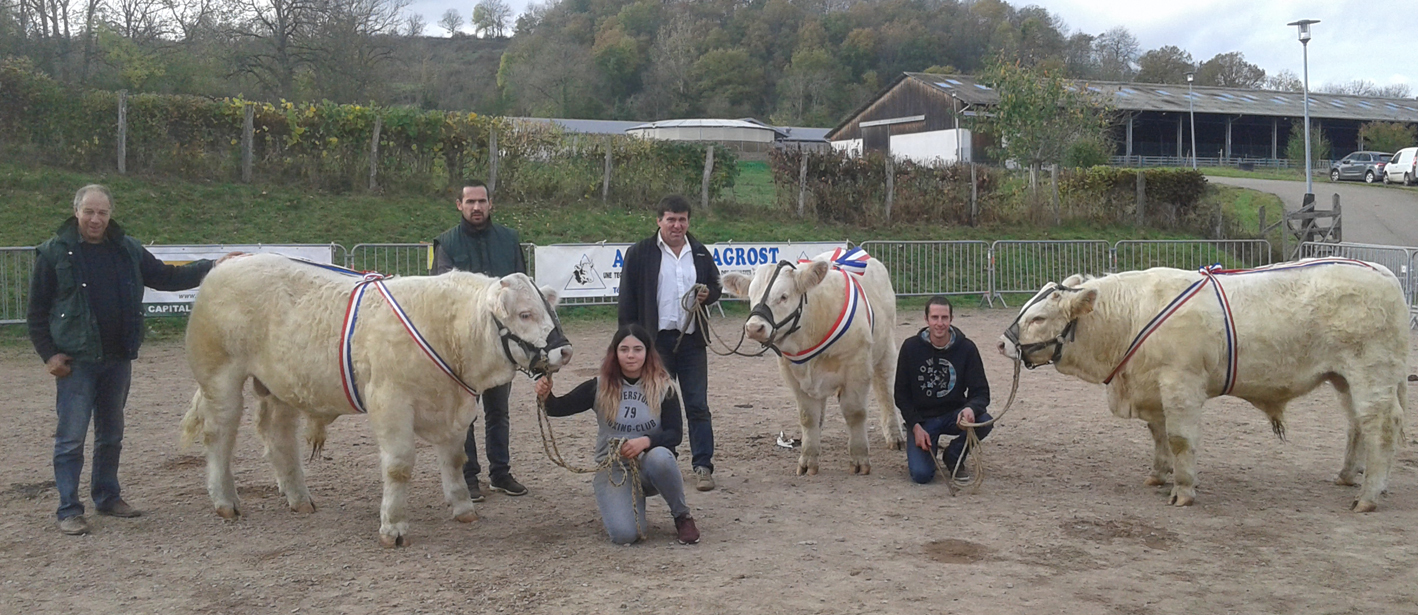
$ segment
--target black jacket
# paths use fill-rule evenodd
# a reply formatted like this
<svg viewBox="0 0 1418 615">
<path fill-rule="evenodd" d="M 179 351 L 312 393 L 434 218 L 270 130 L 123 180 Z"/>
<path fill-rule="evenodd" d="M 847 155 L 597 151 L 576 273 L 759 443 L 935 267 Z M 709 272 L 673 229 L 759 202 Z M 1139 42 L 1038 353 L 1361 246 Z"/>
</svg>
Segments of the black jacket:
<svg viewBox="0 0 1418 615">
<path fill-rule="evenodd" d="M 895 402 L 908 429 L 924 420 L 958 412 L 965 407 L 973 408 L 977 417 L 985 412 L 990 402 L 989 386 L 978 349 L 960 330 L 952 326 L 952 341 L 944 349 L 937 349 L 930 342 L 928 328 L 904 341 L 899 352 L 894 391 Z"/>
<path fill-rule="evenodd" d="M 658 307 L 658 284 L 662 254 L 658 244 L 658 233 L 631 246 L 626 252 L 621 273 L 618 301 L 618 325 L 622 326 L 632 323 L 640 324 L 653 335 L 657 332 L 659 320 Z M 722 293 L 719 271 L 706 247 L 687 233 L 687 239 L 696 271 L 696 283 L 707 285 L 709 293 L 704 305 L 712 305 L 718 301 Z M 707 344 L 707 337 L 704 326 L 697 326 L 692 336 Z"/>
<path fill-rule="evenodd" d="M 457 226 L 448 230 L 434 240 L 435 263 L 432 273 L 437 275 L 453 269 L 497 277 L 501 277 L 515 273 L 526 273 L 527 269 L 517 233 L 511 229 L 493 222 L 483 229 L 477 229 L 465 219 Z"/>
</svg>

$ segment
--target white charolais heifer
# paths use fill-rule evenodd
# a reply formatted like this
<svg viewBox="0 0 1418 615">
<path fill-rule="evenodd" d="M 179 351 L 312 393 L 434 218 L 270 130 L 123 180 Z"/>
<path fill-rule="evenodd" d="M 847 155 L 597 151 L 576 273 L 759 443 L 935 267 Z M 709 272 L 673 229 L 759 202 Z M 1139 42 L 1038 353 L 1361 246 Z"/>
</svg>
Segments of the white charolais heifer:
<svg viewBox="0 0 1418 615">
<path fill-rule="evenodd" d="M 1249 401 L 1268 416 L 1277 434 L 1283 436 L 1285 404 L 1327 382 L 1334 385 L 1349 426 L 1347 450 L 1336 483 L 1351 486 L 1362 471 L 1363 484 L 1351 507 L 1360 512 L 1372 511 L 1385 488 L 1397 446 L 1403 442 L 1403 417 L 1407 406 L 1408 312 L 1398 279 L 1382 265 L 1338 259 L 1311 259 L 1259 269 L 1205 276 L 1201 272 L 1158 268 L 1090 279 L 1075 275 L 1059 285 L 1049 284 L 1020 313 L 1017 326 L 1001 338 L 1000 351 L 1033 367 L 1053 361 L 1058 371 L 1094 383 L 1108 383 L 1108 406 L 1116 416 L 1146 420 L 1155 444 L 1155 461 L 1147 485 L 1164 485 L 1170 473 L 1174 484 L 1168 501 L 1178 507 L 1194 503 L 1196 482 L 1196 452 L 1200 439 L 1202 407 L 1206 399 L 1227 394 Z M 1179 304 L 1189 289 L 1197 292 Z"/>
<path fill-rule="evenodd" d="M 879 404 L 881 430 L 892 450 L 903 446 L 902 424 L 891 395 L 897 354 L 893 337 L 896 320 L 895 298 L 888 271 L 875 258 L 856 263 L 865 266 L 861 273 L 849 273 L 832 265 L 830 252 L 807 262 L 763 265 L 751 277 L 731 272 L 722 278 L 724 289 L 753 303 L 755 312 L 744 324 L 747 337 L 779 350 L 780 371 L 796 398 L 804 445 L 798 462 L 798 474 L 817 474 L 821 429 L 827 398 L 836 395 L 849 431 L 849 449 L 852 473 L 870 473 L 866 425 L 868 394 L 874 386 Z"/>
<path fill-rule="evenodd" d="M 204 443 L 208 465 L 208 491 L 219 515 L 230 520 L 240 515 L 230 462 L 243 407 L 243 386 L 250 378 L 260 403 L 256 424 L 281 490 L 293 511 L 314 512 L 298 451 L 296 428 L 302 413 L 308 423 L 307 437 L 316 450 L 324 444 L 326 426 L 337 417 L 366 409 L 380 450 L 384 487 L 379 537 L 384 546 L 405 545 L 407 530 L 405 499 L 415 457 L 415 435 L 436 446 L 445 497 L 459 522 L 477 519 L 461 469 L 466 457 L 462 446 L 477 406 L 475 397 L 436 364 L 396 316 L 385 296 L 369 287 L 357 303 L 349 301 L 361 278 L 276 255 L 256 255 L 228 261 L 208 274 L 195 301 L 187 329 L 188 358 L 199 388 L 183 421 L 184 440 Z M 391 278 L 383 284 L 429 347 L 469 389 L 479 391 L 511 381 L 517 369 L 554 370 L 570 359 L 571 351 L 553 312 L 554 293 L 545 298 L 526 275 L 516 274 L 500 279 L 455 271 L 440 276 Z M 347 390 L 342 363 L 353 376 L 353 387 Z M 357 307 L 346 345 L 347 315 Z"/>
</svg>

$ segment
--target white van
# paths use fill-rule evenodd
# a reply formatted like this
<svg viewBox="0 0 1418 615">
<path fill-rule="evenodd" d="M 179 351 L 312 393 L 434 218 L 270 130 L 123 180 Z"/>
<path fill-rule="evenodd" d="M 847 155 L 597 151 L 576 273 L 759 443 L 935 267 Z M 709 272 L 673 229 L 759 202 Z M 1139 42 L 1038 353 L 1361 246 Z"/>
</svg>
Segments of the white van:
<svg viewBox="0 0 1418 615">
<path fill-rule="evenodd" d="M 1406 185 L 1418 182 L 1418 147 L 1409 147 L 1401 149 L 1394 153 L 1389 163 L 1385 166 L 1383 180 L 1385 184 L 1393 182 L 1400 182 Z"/>
</svg>

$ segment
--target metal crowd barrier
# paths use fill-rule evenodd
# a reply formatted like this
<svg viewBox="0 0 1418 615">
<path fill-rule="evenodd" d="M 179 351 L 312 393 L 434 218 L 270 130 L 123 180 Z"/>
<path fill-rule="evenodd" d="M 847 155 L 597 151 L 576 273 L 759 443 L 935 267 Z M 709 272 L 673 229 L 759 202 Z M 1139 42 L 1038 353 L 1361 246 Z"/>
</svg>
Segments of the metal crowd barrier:
<svg viewBox="0 0 1418 615">
<path fill-rule="evenodd" d="M 867 241 L 859 244 L 866 252 L 884 264 L 890 273 L 896 296 L 975 295 L 987 300 L 990 293 L 988 269 L 990 244 L 984 241 Z"/>
<path fill-rule="evenodd" d="M 1153 267 L 1170 267 L 1182 269 L 1198 269 L 1214 264 L 1219 264 L 1228 269 L 1244 269 L 1270 264 L 1271 258 L 1270 243 L 1265 240 L 1223 240 L 1207 241 L 1185 240 L 1123 240 L 1113 245 L 1114 258 L 1111 270 L 1115 272 L 1147 269 Z"/>
<path fill-rule="evenodd" d="M 1059 282 L 1076 273 L 1100 275 L 1110 272 L 1111 246 L 1104 240 L 1030 241 L 1001 240 L 991 243 L 989 265 L 989 293 L 984 301 L 993 307 L 995 299 L 1008 308 L 1002 293 L 1021 293 L 1034 294 L 1048 282 Z"/>
<path fill-rule="evenodd" d="M 28 308 L 28 292 L 35 259 L 35 249 L 31 247 L 8 247 L 0 249 L 0 324 L 16 324 L 25 322 Z"/>
</svg>

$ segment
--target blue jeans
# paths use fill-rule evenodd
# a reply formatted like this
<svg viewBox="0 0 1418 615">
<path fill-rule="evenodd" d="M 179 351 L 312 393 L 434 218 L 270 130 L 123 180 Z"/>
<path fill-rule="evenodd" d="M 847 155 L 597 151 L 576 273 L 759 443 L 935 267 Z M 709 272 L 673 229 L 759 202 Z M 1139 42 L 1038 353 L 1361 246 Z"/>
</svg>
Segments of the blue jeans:
<svg viewBox="0 0 1418 615">
<path fill-rule="evenodd" d="M 668 373 L 673 377 L 677 377 L 684 397 L 683 402 L 691 453 L 691 463 L 694 468 L 705 468 L 712 472 L 714 467 L 712 461 L 714 442 L 711 416 L 707 401 L 707 350 L 702 340 L 696 334 L 685 334 L 676 351 L 675 344 L 680 338 L 680 331 L 663 330 L 658 332 L 655 341 L 656 349 Z"/>
<path fill-rule="evenodd" d="M 665 447 L 654 447 L 641 455 L 641 482 L 643 491 L 640 498 L 633 499 L 633 482 L 628 480 L 623 466 L 617 464 L 608 469 L 597 472 L 593 479 L 593 486 L 598 507 L 601 513 L 604 526 L 612 542 L 619 544 L 629 544 L 638 540 L 638 527 L 648 528 L 646 517 L 646 496 L 660 495 L 664 498 L 673 516 L 677 518 L 690 512 L 686 502 L 683 481 L 675 456 Z"/>
<path fill-rule="evenodd" d="M 509 400 L 511 383 L 488 389 L 481 394 L 485 418 L 485 441 L 489 466 L 489 474 L 491 478 L 502 478 L 510 475 L 509 424 Z M 469 425 L 464 446 L 467 459 L 463 467 L 463 473 L 470 489 L 476 489 L 477 478 L 481 471 L 474 429 L 476 422 Z"/>
<path fill-rule="evenodd" d="M 57 423 L 53 461 L 56 485 L 61 500 L 56 517 L 63 519 L 84 514 L 84 507 L 77 492 L 84 463 L 84 446 L 91 418 L 93 424 L 95 439 L 91 487 L 91 495 L 97 510 L 108 510 L 120 500 L 120 487 L 117 476 L 121 452 L 124 427 L 123 413 L 131 379 L 131 362 L 127 360 L 97 362 L 71 361 L 71 372 L 68 376 L 56 379 L 56 401 Z"/>
<path fill-rule="evenodd" d="M 933 457 L 939 450 L 939 441 L 942 435 L 948 435 L 954 437 L 946 447 L 942 462 L 947 471 L 951 471 L 958 461 L 963 462 L 969 451 L 965 447 L 967 438 L 961 437 L 965 432 L 957 424 L 958 411 L 943 416 L 927 419 L 919 424 L 929 436 L 931 447 L 930 454 L 916 446 L 913 428 L 907 427 L 907 454 L 908 468 L 912 481 L 922 484 L 931 482 L 936 474 L 936 468 Z M 988 436 L 993 426 L 976 428 L 977 437 L 982 441 Z M 990 415 L 986 412 L 976 414 L 975 422 L 984 422 L 990 420 Z"/>
</svg>

